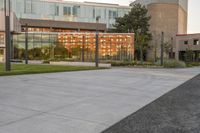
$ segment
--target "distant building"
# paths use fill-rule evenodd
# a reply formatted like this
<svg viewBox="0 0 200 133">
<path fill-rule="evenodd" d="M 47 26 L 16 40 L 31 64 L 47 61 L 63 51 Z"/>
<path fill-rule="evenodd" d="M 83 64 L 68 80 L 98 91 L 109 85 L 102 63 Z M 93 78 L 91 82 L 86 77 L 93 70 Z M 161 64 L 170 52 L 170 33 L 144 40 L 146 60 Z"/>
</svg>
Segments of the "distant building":
<svg viewBox="0 0 200 133">
<path fill-rule="evenodd" d="M 188 0 L 137 0 L 133 3 L 139 3 L 146 6 L 148 10 L 149 15 L 151 16 L 150 25 L 150 32 L 152 33 L 153 37 L 151 43 L 150 41 L 150 46 L 148 52 L 147 59 L 152 60 L 160 57 L 161 32 L 163 31 L 165 36 L 164 41 L 169 43 L 169 44 L 173 43 L 174 48 L 175 46 L 175 40 L 176 34 L 186 34 L 187 32 L 187 24 L 188 4 Z M 170 55 L 165 55 L 166 58 Z"/>
<path fill-rule="evenodd" d="M 187 60 L 191 61 L 198 62 L 200 61 L 200 33 L 195 33 L 197 34 L 178 34 L 176 37 L 176 45 L 175 49 L 176 53 L 175 56 L 176 54 L 176 59 L 179 60 L 187 61 Z"/>
<path fill-rule="evenodd" d="M 18 18 L 21 19 L 52 20 L 57 21 L 74 22 L 85 23 L 96 23 L 96 17 L 100 16 L 99 23 L 101 23 L 106 24 L 106 28 L 113 28 L 113 24 L 115 23 L 115 18 L 125 16 L 123 15 L 127 13 L 131 10 L 129 6 L 121 6 L 117 4 L 100 3 L 90 2 L 76 2 L 60 0 L 12 0 L 12 8 Z M 1 4 L 4 0 L 0 0 Z"/>
</svg>

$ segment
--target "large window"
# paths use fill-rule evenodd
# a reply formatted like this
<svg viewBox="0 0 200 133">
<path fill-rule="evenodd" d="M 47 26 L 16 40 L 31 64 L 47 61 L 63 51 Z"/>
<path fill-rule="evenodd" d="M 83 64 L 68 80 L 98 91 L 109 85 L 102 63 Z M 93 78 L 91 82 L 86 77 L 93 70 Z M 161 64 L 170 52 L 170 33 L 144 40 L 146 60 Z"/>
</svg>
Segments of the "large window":
<svg viewBox="0 0 200 133">
<path fill-rule="evenodd" d="M 187 45 L 188 45 L 188 40 L 184 41 L 184 44 Z"/>
<path fill-rule="evenodd" d="M 54 16 L 52 15 L 59 16 L 59 6 L 53 3 L 50 3 L 48 6 L 48 14 Z"/>
<path fill-rule="evenodd" d="M 56 34 L 58 33 L 29 33 L 28 42 L 28 52 L 30 60 L 45 60 L 54 59 L 59 60 L 80 61 L 84 59 L 84 61 L 90 61 L 90 62 L 95 60 L 95 43 L 96 41 L 94 33 L 62 33 Z M 99 57 L 100 61 L 121 60 L 132 60 L 134 56 L 134 42 L 133 40 L 134 34 L 115 34 L 99 33 Z M 14 35 L 13 46 L 14 55 L 14 59 L 24 59 L 25 55 L 25 33 Z"/>
<path fill-rule="evenodd" d="M 95 11 L 95 7 L 93 10 L 93 17 L 94 19 L 96 17 L 95 13 L 96 15 Z"/>
<path fill-rule="evenodd" d="M 117 16 L 118 18 L 117 11 L 113 11 L 109 10 L 109 19 L 115 19 Z"/>
<path fill-rule="evenodd" d="M 73 6 L 73 16 L 78 16 L 79 14 L 80 6 Z"/>
<path fill-rule="evenodd" d="M 3 62 L 4 58 L 4 49 L 0 48 L 0 62 Z"/>
<path fill-rule="evenodd" d="M 31 13 L 33 14 L 34 13 L 35 14 L 39 12 L 41 11 L 37 11 L 41 9 L 39 8 L 42 6 L 39 6 L 41 2 L 36 1 L 32 1 L 31 4 Z"/>
<path fill-rule="evenodd" d="M 0 58 L 4 55 L 4 49 L 0 48 Z M 0 61 L 1 61 L 2 60 L 0 60 Z"/>
<path fill-rule="evenodd" d="M 4 34 L 0 34 L 0 45 L 5 45 L 4 41 L 5 42 Z"/>
<path fill-rule="evenodd" d="M 199 45 L 199 39 L 194 39 L 193 41 L 193 45 Z"/>
<path fill-rule="evenodd" d="M 24 6 L 25 11 L 23 12 L 28 13 L 32 13 L 32 0 L 25 0 L 25 8 Z"/>
<path fill-rule="evenodd" d="M 64 7 L 63 10 L 63 15 L 64 15 L 68 16 L 71 15 L 71 7 Z"/>
<path fill-rule="evenodd" d="M 55 15 L 58 16 L 59 16 L 59 7 L 60 6 L 56 5 L 55 10 Z"/>
<path fill-rule="evenodd" d="M 99 18 L 102 18 L 101 11 L 100 7 L 99 9 L 98 7 L 96 10 L 96 17 L 99 16 L 101 17 Z"/>
<path fill-rule="evenodd" d="M 3 10 L 4 6 L 4 1 L 2 0 L 0 0 L 0 10 Z"/>
</svg>

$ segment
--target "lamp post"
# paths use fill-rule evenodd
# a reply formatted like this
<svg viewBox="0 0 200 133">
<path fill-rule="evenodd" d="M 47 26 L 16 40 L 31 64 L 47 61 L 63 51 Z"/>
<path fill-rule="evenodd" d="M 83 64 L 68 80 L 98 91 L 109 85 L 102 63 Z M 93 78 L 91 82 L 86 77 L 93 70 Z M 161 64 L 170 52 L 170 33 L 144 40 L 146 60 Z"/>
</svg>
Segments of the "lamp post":
<svg viewBox="0 0 200 133">
<path fill-rule="evenodd" d="M 95 63 L 96 67 L 99 67 L 99 44 L 98 46 L 99 42 L 99 38 L 98 27 L 99 19 L 102 17 L 98 16 L 96 18 L 96 26 L 97 24 L 96 31 L 96 42 L 95 46 L 96 44 L 95 55 Z"/>
<path fill-rule="evenodd" d="M 161 58 L 160 56 L 161 60 L 161 66 L 163 66 L 164 62 L 164 32 L 161 32 Z"/>
<path fill-rule="evenodd" d="M 173 59 L 174 58 L 173 55 L 173 37 L 171 37 L 171 51 L 170 54 L 171 52 L 170 56 L 172 57 L 169 58 Z"/>
<path fill-rule="evenodd" d="M 28 24 L 26 24 L 26 28 L 25 37 L 25 64 L 28 64 Z"/>
<path fill-rule="evenodd" d="M 142 31 L 139 27 L 136 32 L 136 42 L 138 46 L 139 44 L 140 56 L 140 61 L 142 65 L 143 63 L 143 52 L 142 49 L 143 51 L 142 47 L 143 43 L 141 39 L 141 35 L 142 37 L 141 33 Z"/>
<path fill-rule="evenodd" d="M 11 55 L 10 49 L 11 41 L 10 26 L 10 0 L 4 0 L 4 5 L 5 21 L 5 31 L 6 45 L 5 44 L 6 48 L 6 54 L 5 69 L 6 71 L 10 71 L 11 69 L 10 57 Z"/>
</svg>

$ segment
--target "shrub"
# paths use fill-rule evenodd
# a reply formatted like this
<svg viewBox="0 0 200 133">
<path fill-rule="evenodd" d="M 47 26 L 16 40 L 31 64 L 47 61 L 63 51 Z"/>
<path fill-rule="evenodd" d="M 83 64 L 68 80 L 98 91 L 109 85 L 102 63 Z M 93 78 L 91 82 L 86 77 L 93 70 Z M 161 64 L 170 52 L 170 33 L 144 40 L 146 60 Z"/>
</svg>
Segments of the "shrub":
<svg viewBox="0 0 200 133">
<path fill-rule="evenodd" d="M 139 66 L 147 66 L 145 67 L 152 66 L 156 66 L 158 65 L 153 62 L 146 62 L 140 63 L 142 62 L 137 62 L 136 65 Z"/>
<path fill-rule="evenodd" d="M 185 68 L 186 66 L 185 62 L 181 61 L 173 60 L 164 60 L 164 67 L 167 68 Z"/>
<path fill-rule="evenodd" d="M 45 60 L 44 59 L 43 64 L 50 64 L 50 61 L 49 60 Z"/>
<path fill-rule="evenodd" d="M 135 62 L 123 62 L 117 61 L 115 62 L 111 62 L 111 66 L 134 66 L 135 64 Z"/>
<path fill-rule="evenodd" d="M 200 62 L 189 62 L 185 64 L 187 64 L 187 68 L 188 67 L 200 66 Z"/>
</svg>

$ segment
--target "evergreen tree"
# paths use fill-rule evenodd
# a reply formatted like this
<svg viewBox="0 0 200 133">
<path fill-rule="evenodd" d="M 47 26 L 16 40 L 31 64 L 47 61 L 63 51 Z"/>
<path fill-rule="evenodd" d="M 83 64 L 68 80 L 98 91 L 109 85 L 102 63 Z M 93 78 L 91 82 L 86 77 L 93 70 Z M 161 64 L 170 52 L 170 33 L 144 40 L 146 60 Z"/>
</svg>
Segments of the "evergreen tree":
<svg viewBox="0 0 200 133">
<path fill-rule="evenodd" d="M 135 47 L 136 53 L 135 58 L 140 57 L 140 59 L 142 62 L 144 57 L 143 52 L 144 54 L 148 47 L 148 42 L 150 41 L 152 36 L 149 32 L 149 20 L 152 18 L 148 15 L 148 11 L 146 7 L 141 5 L 142 4 L 131 4 L 132 9 L 131 10 L 129 13 L 122 17 L 116 18 L 116 24 L 113 26 L 115 27 L 114 31 L 120 33 L 125 33 L 134 32 L 135 34 Z M 145 36 L 145 40 L 144 38 Z M 141 45 L 143 46 L 140 46 Z"/>
</svg>

